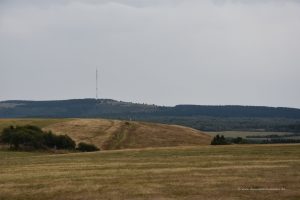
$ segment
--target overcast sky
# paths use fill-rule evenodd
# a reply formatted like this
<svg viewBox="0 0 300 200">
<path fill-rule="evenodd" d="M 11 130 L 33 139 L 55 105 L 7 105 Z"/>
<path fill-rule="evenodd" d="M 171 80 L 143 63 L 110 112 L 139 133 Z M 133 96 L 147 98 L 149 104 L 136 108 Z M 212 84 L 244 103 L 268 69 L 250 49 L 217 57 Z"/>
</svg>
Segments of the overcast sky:
<svg viewBox="0 0 300 200">
<path fill-rule="evenodd" d="M 187 104 L 225 105 L 230 104 L 296 107 L 300 108 L 300 1 L 293 0 L 189 0 L 58 0 L 0 0 L 0 100 L 17 99 L 43 100 L 81 98 L 95 98 L 95 71 L 98 67 L 100 79 L 99 97 L 127 101 L 164 105 Z"/>
</svg>

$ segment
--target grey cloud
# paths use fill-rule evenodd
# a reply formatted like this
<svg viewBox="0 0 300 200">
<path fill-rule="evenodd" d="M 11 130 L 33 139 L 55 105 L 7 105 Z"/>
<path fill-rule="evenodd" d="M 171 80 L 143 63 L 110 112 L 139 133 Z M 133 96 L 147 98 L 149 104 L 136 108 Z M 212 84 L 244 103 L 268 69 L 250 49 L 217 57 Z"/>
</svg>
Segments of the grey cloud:
<svg viewBox="0 0 300 200">
<path fill-rule="evenodd" d="M 46 0 L 42 1 L 38 0 L 29 0 L 25 1 L 19 0 L 2 0 L 0 3 L 1 6 L 26 6 L 31 5 L 29 6 L 48 7 L 58 5 L 66 5 L 74 3 L 93 4 L 103 5 L 111 3 L 121 4 L 123 5 L 140 8 L 147 7 L 159 6 L 164 5 L 174 5 L 184 2 L 181 0 L 162 0 L 164 1 L 158 0 Z"/>
<path fill-rule="evenodd" d="M 277 3 L 282 4 L 291 3 L 300 3 L 300 0 L 283 0 L 285 1 L 279 0 L 205 0 L 201 1 L 197 0 L 42 0 L 44 1 L 38 0 L 0 0 L 0 6 L 25 6 L 32 5 L 45 8 L 50 6 L 57 5 L 66 5 L 74 3 L 78 3 L 78 2 L 86 4 L 98 4 L 103 5 L 107 4 L 112 3 L 120 4 L 128 6 L 140 8 L 158 6 L 170 6 L 179 5 L 185 3 L 189 3 L 191 4 L 204 2 L 212 3 L 217 5 L 236 4 L 265 4 L 267 3 L 272 4 Z"/>
<path fill-rule="evenodd" d="M 278 1 L 229 1 L 164 1 L 100 1 L 63 1 L 12 1 L 1 1 L 0 29 L 0 99 L 60 99 L 94 97 L 94 74 L 97 67 L 100 71 L 100 95 L 104 97 L 132 101 L 171 105 L 183 103 L 206 104 L 238 104 L 300 107 L 300 95 L 297 91 L 300 85 L 298 75 L 300 74 L 299 61 L 300 43 L 299 39 L 300 31 L 299 21 L 300 17 L 300 7 L 297 1 L 285 1 L 284 6 Z"/>
</svg>

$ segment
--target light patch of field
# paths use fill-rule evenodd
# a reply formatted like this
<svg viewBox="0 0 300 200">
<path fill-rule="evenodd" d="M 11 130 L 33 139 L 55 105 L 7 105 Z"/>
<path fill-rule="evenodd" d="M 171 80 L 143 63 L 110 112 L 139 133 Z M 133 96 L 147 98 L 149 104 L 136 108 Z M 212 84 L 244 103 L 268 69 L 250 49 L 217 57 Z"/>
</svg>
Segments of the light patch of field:
<svg viewBox="0 0 300 200">
<path fill-rule="evenodd" d="M 78 142 L 82 141 L 94 144 L 103 149 L 125 149 L 136 148 L 159 147 L 195 145 L 206 145 L 210 143 L 211 137 L 197 130 L 181 126 L 167 125 L 151 123 L 115 120 L 97 119 L 78 119 L 74 120 L 55 124 L 43 128 L 46 130 L 50 130 L 58 134 L 67 134 Z"/>
<path fill-rule="evenodd" d="M 36 200 L 41 199 L 45 200 L 52 199 L 60 200 L 99 199 L 211 199 L 245 199 L 253 200 L 264 199 L 268 200 L 279 199 L 300 200 L 300 145 L 240 145 L 179 147 L 105 151 L 93 153 L 53 154 L 0 151 L 0 199 L 19 200 L 23 199 Z M 249 188 L 254 190 L 240 190 Z"/>
<path fill-rule="evenodd" d="M 202 132 L 191 128 L 180 126 L 141 122 L 115 120 L 99 119 L 20 119 L 0 119 L 0 129 L 11 125 L 21 125 L 30 124 L 40 126 L 46 131 L 52 131 L 56 134 L 67 134 L 77 142 L 85 142 L 93 144 L 102 149 L 127 149 L 136 148 L 159 147 L 181 146 L 198 145 L 209 145 L 212 137 Z"/>
<path fill-rule="evenodd" d="M 23 119 L 19 119 L 13 118 L 15 119 L 0 119 L 0 131 L 4 128 L 11 126 L 19 126 L 30 125 L 34 125 L 42 128 L 56 123 L 65 122 L 72 120 L 73 119 L 33 119 L 29 118 Z"/>
<path fill-rule="evenodd" d="M 285 132 L 274 132 L 256 131 L 225 131 L 221 131 L 219 132 L 204 132 L 209 135 L 214 136 L 218 134 L 220 135 L 224 135 L 226 137 L 239 137 L 246 138 L 246 136 L 258 136 L 275 135 L 288 135 L 293 133 Z"/>
</svg>

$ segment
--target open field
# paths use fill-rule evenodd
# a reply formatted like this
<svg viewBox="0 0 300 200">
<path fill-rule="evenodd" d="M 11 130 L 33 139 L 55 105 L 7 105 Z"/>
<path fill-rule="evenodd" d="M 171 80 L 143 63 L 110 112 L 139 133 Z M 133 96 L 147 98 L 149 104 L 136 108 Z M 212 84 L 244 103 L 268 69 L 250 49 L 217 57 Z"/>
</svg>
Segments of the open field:
<svg viewBox="0 0 300 200">
<path fill-rule="evenodd" d="M 48 199 L 64 200 L 73 199 L 167 199 L 261 199 L 283 199 L 296 200 L 300 199 L 300 145 L 232 145 L 228 146 L 207 146 L 189 147 L 155 148 L 139 150 L 127 150 L 105 151 L 93 153 L 57 154 L 28 153 L 0 151 L 0 200 L 6 200 L 27 199 L 31 200 Z"/>
<path fill-rule="evenodd" d="M 0 119 L 0 129 L 12 125 L 21 125 L 30 124 L 39 126 L 45 130 L 50 130 L 57 134 L 67 134 L 77 142 L 85 142 L 94 144 L 102 149 L 122 149 L 135 148 L 158 147 L 183 146 L 196 145 L 209 145 L 212 137 L 202 132 L 191 128 L 175 125 L 169 125 L 153 123 L 128 121 L 100 119 Z"/>
</svg>

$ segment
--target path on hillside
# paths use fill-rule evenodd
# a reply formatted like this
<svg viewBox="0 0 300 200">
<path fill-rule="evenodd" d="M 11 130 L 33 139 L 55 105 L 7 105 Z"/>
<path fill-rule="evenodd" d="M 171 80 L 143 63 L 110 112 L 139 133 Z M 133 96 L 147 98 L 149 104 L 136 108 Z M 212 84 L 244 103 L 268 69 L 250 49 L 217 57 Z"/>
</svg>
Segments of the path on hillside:
<svg viewBox="0 0 300 200">
<path fill-rule="evenodd" d="M 157 147 L 179 146 L 200 145 L 206 145 L 210 143 L 211 137 L 200 131 L 190 128 L 181 126 L 139 122 L 114 120 L 98 119 L 75 119 L 73 120 L 60 122 L 44 127 L 44 130 L 50 130 L 57 134 L 66 134 L 73 138 L 77 142 L 86 142 L 94 144 L 103 149 L 123 149 L 134 148 Z"/>
</svg>

